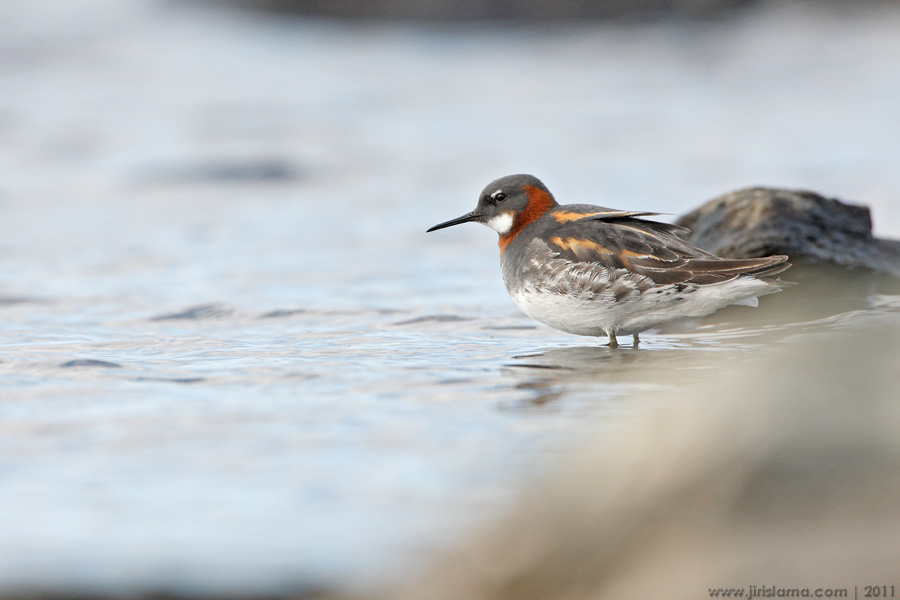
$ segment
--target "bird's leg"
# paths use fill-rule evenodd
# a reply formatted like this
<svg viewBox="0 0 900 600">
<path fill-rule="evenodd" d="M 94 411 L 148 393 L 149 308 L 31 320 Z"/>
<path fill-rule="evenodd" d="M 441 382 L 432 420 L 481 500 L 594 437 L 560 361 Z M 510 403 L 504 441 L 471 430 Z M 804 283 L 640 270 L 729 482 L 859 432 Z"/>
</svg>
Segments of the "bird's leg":
<svg viewBox="0 0 900 600">
<path fill-rule="evenodd" d="M 617 348 L 618 346 L 618 341 L 617 343 L 616 335 L 614 331 L 610 331 L 608 335 L 609 339 L 609 347 L 612 348 Z"/>
<path fill-rule="evenodd" d="M 634 333 L 636 334 L 633 334 L 633 347 L 636 348 L 639 346 L 639 342 L 640 342 L 638 333 Z"/>
</svg>

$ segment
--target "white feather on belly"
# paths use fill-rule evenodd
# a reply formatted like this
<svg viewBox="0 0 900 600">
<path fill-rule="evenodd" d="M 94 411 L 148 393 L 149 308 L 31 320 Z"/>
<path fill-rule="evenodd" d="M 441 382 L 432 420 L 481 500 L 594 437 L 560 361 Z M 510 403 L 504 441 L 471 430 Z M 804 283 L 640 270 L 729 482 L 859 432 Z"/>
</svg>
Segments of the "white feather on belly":
<svg viewBox="0 0 900 600">
<path fill-rule="evenodd" d="M 534 285 L 525 285 L 509 290 L 511 298 L 527 315 L 558 330 L 579 335 L 594 336 L 607 335 L 611 332 L 626 335 L 637 333 L 676 319 L 708 315 L 728 305 L 737 304 L 757 306 L 757 296 L 777 291 L 777 287 L 751 276 L 743 276 L 727 282 L 704 285 L 684 284 L 653 287 L 642 292 L 636 292 L 617 300 L 611 290 L 592 296 L 581 294 L 564 294 L 542 290 Z"/>
</svg>

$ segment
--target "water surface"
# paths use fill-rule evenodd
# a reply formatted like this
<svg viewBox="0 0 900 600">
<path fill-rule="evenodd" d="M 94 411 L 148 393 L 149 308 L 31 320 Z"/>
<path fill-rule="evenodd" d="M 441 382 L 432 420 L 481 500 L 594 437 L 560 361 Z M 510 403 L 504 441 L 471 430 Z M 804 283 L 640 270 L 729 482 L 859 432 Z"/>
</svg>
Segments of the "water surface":
<svg viewBox="0 0 900 600">
<path fill-rule="evenodd" d="M 509 172 L 535 172 L 565 201 L 680 213 L 725 190 L 753 184 L 805 187 L 872 205 L 878 234 L 899 236 L 900 102 L 900 8 L 888 6 L 830 14 L 792 5 L 759 10 L 728 21 L 617 27 L 587 25 L 530 29 L 477 25 L 455 29 L 274 19 L 175 3 L 82 1 L 8 7 L 0 32 L 0 332 L 0 514 L 11 515 L 0 530 L 0 591 L 43 587 L 100 591 L 277 592 L 306 586 L 359 586 L 399 576 L 476 524 L 487 521 L 536 480 L 560 452 L 666 403 L 673 388 L 793 337 L 896 318 L 896 289 L 865 281 L 843 302 L 832 302 L 843 276 L 764 299 L 759 311 L 737 308 L 645 336 L 640 348 L 611 351 L 598 340 L 558 334 L 523 317 L 502 290 L 494 233 L 472 225 L 425 236 L 426 227 L 469 211 L 485 182 Z"/>
</svg>

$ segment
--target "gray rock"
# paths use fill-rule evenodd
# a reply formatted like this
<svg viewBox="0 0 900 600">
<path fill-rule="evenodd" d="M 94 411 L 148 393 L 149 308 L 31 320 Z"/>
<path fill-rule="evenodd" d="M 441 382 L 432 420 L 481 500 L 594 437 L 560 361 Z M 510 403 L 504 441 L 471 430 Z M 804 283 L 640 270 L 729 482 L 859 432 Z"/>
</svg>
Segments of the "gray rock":
<svg viewBox="0 0 900 600">
<path fill-rule="evenodd" d="M 352 0 L 230 0 L 234 4 L 253 9 L 289 13 L 308 14 L 351 19 L 401 19 L 435 21 L 502 20 L 528 22 L 545 22 L 549 20 L 597 19 L 630 20 L 648 20 L 672 17 L 704 18 L 724 15 L 744 6 L 753 4 L 756 0 L 627 0 L 600 0 L 592 2 L 581 0 L 558 0 L 549 3 L 541 0 L 382 0 L 363 2 Z"/>
<path fill-rule="evenodd" d="M 869 207 L 849 204 L 808 191 L 770 188 L 749 188 L 725 194 L 680 217 L 676 222 L 692 231 L 685 239 L 703 249 L 726 257 L 756 257 L 774 254 L 788 254 L 793 262 L 828 263 L 849 267 L 861 267 L 900 276 L 900 241 L 880 240 L 873 236 Z"/>
</svg>

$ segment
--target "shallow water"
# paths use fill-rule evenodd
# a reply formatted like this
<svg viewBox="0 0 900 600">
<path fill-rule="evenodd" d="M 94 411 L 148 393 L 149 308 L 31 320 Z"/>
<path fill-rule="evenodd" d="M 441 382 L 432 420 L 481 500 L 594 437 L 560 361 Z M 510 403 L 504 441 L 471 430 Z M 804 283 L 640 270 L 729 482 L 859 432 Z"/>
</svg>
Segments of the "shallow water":
<svg viewBox="0 0 900 600">
<path fill-rule="evenodd" d="M 85 1 L 13 7 L 0 26 L 0 312 L 0 489 L 0 514 L 13 515 L 0 530 L 0 592 L 23 588 L 275 592 L 307 586 L 359 586 L 395 577 L 465 530 L 499 512 L 558 452 L 665 402 L 671 388 L 792 337 L 897 318 L 897 289 L 865 280 L 841 297 L 845 276 L 824 282 L 817 274 L 752 310 L 737 308 L 646 336 L 639 347 L 610 352 L 601 341 L 564 335 L 533 323 L 517 311 L 501 286 L 493 233 L 472 225 L 425 236 L 426 227 L 468 211 L 485 182 L 508 172 L 533 171 L 563 200 L 679 213 L 718 193 L 751 184 L 800 186 L 872 205 L 877 234 L 899 236 L 900 93 L 900 7 L 830 15 L 786 4 L 720 23 L 518 29 L 477 26 L 455 29 L 265 19 L 196 5 Z"/>
</svg>

